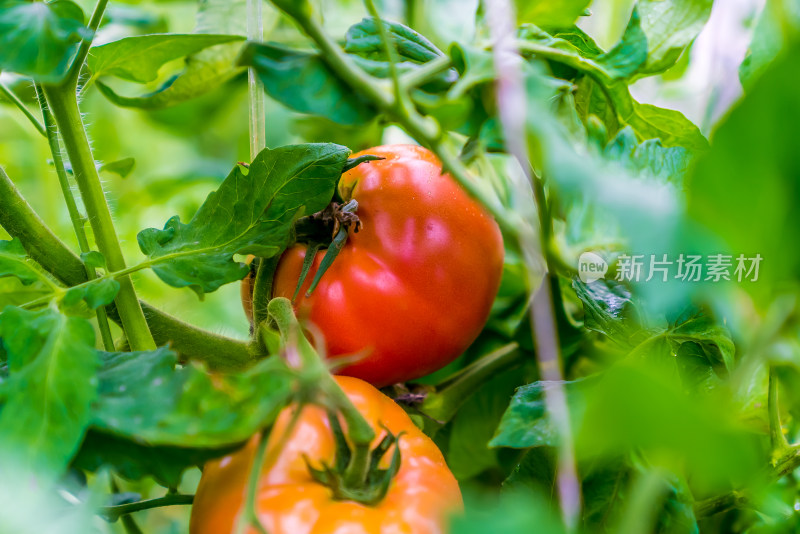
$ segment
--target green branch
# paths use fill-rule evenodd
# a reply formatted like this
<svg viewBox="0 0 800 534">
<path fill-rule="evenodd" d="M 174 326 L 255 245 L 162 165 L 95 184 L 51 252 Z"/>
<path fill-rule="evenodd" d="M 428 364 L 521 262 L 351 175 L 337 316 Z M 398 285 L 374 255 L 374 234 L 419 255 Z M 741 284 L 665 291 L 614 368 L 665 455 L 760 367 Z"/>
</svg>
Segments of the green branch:
<svg viewBox="0 0 800 534">
<path fill-rule="evenodd" d="M 77 100 L 74 90 L 68 86 L 45 86 L 44 91 L 49 108 L 52 112 L 61 135 L 62 140 L 73 168 L 75 178 L 81 193 L 98 248 L 105 258 L 110 271 L 119 271 L 126 268 L 125 262 L 109 208 L 106 201 L 89 142 L 78 107 Z M 130 347 L 134 350 L 155 350 L 156 345 L 149 330 L 130 277 L 119 278 L 120 288 L 115 300 Z"/>
<path fill-rule="evenodd" d="M 168 494 L 163 497 L 134 502 L 120 505 L 99 508 L 98 514 L 110 521 L 115 521 L 121 516 L 127 514 L 159 507 L 179 505 L 191 505 L 194 499 L 194 495 L 180 494 Z"/>
<path fill-rule="evenodd" d="M 29 256 L 43 268 L 66 286 L 75 286 L 88 281 L 84 264 L 46 225 L 22 196 L 0 166 L 0 225 L 13 237 L 20 239 Z M 184 322 L 142 301 L 144 314 L 153 336 L 159 346 L 169 344 L 184 358 L 205 361 L 213 368 L 224 370 L 241 369 L 251 364 L 262 355 L 257 343 L 237 340 L 211 333 Z M 119 324 L 120 319 L 114 306 L 108 308 L 109 317 Z"/>
<path fill-rule="evenodd" d="M 442 163 L 444 170 L 448 172 L 470 196 L 478 200 L 495 218 L 500 226 L 512 236 L 518 233 L 521 222 L 506 210 L 495 195 L 486 191 L 458 158 L 445 144 L 440 126 L 433 118 L 420 115 L 413 107 L 404 107 L 386 87 L 385 81 L 371 76 L 357 66 L 338 44 L 325 33 L 321 24 L 307 13 L 294 9 L 284 9 L 316 44 L 322 52 L 321 57 L 338 77 L 368 99 L 381 111 L 399 124 L 413 137 L 424 146 L 436 153 Z M 273 1 L 281 9 L 283 2 Z"/>
<path fill-rule="evenodd" d="M 85 229 L 85 220 L 79 211 L 69 183 L 60 148 L 57 135 L 57 130 L 40 85 L 36 84 L 35 88 L 43 118 L 44 125 L 57 176 L 79 246 L 82 253 L 91 251 Z M 97 322 L 104 348 L 108 351 L 113 351 L 115 347 L 106 312 L 105 307 L 101 306 L 96 309 Z M 89 280 L 97 279 L 97 275 L 94 268 L 85 265 L 85 270 Z"/>
<path fill-rule="evenodd" d="M 4 84 L 0 83 L 0 93 L 4 94 L 15 106 L 21 110 L 26 117 L 41 135 L 47 136 L 44 125 L 40 122 L 20 99 L 7 87 Z"/>
</svg>

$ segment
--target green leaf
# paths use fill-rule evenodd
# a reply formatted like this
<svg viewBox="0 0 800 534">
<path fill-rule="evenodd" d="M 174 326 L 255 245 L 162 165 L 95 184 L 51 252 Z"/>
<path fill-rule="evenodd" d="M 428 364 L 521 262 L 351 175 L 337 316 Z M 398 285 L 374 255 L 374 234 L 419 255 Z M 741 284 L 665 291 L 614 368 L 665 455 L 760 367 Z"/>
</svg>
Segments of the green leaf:
<svg viewBox="0 0 800 534">
<path fill-rule="evenodd" d="M 107 270 L 106 261 L 103 255 L 98 251 L 88 251 L 90 252 L 81 253 L 80 256 L 82 262 L 88 267 Z"/>
<path fill-rule="evenodd" d="M 542 27 L 555 27 L 560 28 L 572 26 L 577 19 L 582 15 L 590 3 L 590 0 L 515 0 L 518 23 L 532 23 Z"/>
<path fill-rule="evenodd" d="M 364 124 L 374 119 L 377 112 L 368 101 L 364 99 L 347 84 L 335 75 L 317 53 L 302 52 L 270 44 L 247 42 L 238 61 L 239 65 L 253 67 L 258 74 L 268 94 L 284 105 L 299 112 L 319 115 L 344 125 Z"/>
<path fill-rule="evenodd" d="M 333 144 L 304 144 L 263 150 L 256 156 L 246 173 L 237 165 L 216 192 L 209 196 L 188 224 L 181 223 L 178 216 L 172 217 L 161 231 L 150 227 L 137 235 L 140 248 L 155 264 L 152 268 L 163 281 L 174 287 L 189 287 L 200 295 L 215 290 L 222 285 L 243 278 L 248 272 L 248 266 L 232 260 L 233 254 L 254 254 L 265 259 L 281 252 L 289 243 L 292 226 L 296 218 L 320 211 L 329 203 L 350 151 L 345 147 Z"/>
<path fill-rule="evenodd" d="M 126 37 L 103 45 L 92 47 L 86 62 L 93 76 L 113 75 L 126 80 L 141 83 L 151 82 L 157 79 L 160 68 L 169 61 L 194 54 L 203 49 L 220 44 L 245 39 L 241 36 L 201 34 L 152 34 Z"/>
<path fill-rule="evenodd" d="M 186 469 L 193 467 L 201 467 L 209 460 L 223 455 L 229 452 L 232 448 L 210 449 L 187 447 L 151 446 L 132 439 L 128 439 L 96 430 L 90 430 L 72 464 L 74 467 L 92 472 L 96 472 L 104 468 L 112 468 L 116 474 L 128 480 L 138 481 L 146 477 L 152 477 L 161 485 L 168 488 L 177 488 Z"/>
<path fill-rule="evenodd" d="M 640 76 L 657 74 L 665 71 L 673 66 L 683 52 L 699 34 L 710 16 L 713 0 L 640 0 L 636 5 L 641 18 L 641 25 L 647 40 L 648 50 L 647 63 L 637 72 Z"/>
<path fill-rule="evenodd" d="M 635 310 L 630 291 L 626 286 L 613 280 L 597 280 L 587 284 L 575 278 L 572 286 L 584 306 L 584 327 L 604 335 L 616 343 L 627 347 L 633 333 L 641 329 L 641 324 L 635 314 Z"/>
<path fill-rule="evenodd" d="M 8 357 L 9 377 L 4 387 L 8 399 L 0 412 L 0 445 L 6 458 L 13 458 L 30 468 L 47 470 L 54 473 L 63 471 L 80 444 L 89 423 L 92 405 L 97 395 L 97 354 L 94 347 L 95 335 L 91 324 L 85 319 L 65 316 L 50 308 L 35 312 L 27 311 L 14 307 L 6 307 L 0 315 L 0 335 Z"/>
<path fill-rule="evenodd" d="M 753 295 L 758 304 L 765 304 L 782 284 L 800 281 L 800 248 L 787 245 L 787 236 L 795 236 L 800 213 L 800 164 L 796 155 L 796 139 L 800 138 L 800 109 L 795 88 L 800 86 L 800 47 L 796 43 L 754 83 L 750 91 L 730 113 L 716 131 L 712 149 L 695 164 L 688 182 L 689 215 L 718 240 L 702 239 L 702 229 L 682 235 L 682 247 L 710 254 L 731 254 L 735 266 L 739 255 L 749 257 L 761 256 L 758 280 L 744 279 L 740 282 L 734 276 L 731 283 Z"/>
<path fill-rule="evenodd" d="M 145 442 L 150 445 L 201 448 L 218 448 L 243 442 L 261 428 L 271 423 L 291 395 L 291 376 L 284 362 L 278 357 L 267 358 L 243 373 L 226 375 L 209 373 L 193 364 L 176 369 L 177 355 L 166 347 L 149 352 L 103 353 L 103 366 L 99 374 L 99 395 L 92 414 L 92 425 L 105 432 Z"/>
<path fill-rule="evenodd" d="M 0 309 L 10 306 L 19 306 L 45 296 L 52 293 L 52 289 L 41 283 L 35 283 L 27 285 L 22 284 L 18 278 L 12 277 L 7 278 L 0 278 Z"/>
<path fill-rule="evenodd" d="M 98 172 L 108 172 L 116 174 L 122 178 L 126 178 L 132 171 L 135 165 L 135 159 L 132 157 L 129 157 L 110 162 L 104 163 L 98 166 Z"/>
<path fill-rule="evenodd" d="M 134 107 L 144 109 L 163 109 L 199 97 L 219 87 L 243 71 L 235 63 L 242 45 L 237 41 L 218 45 L 207 48 L 187 57 L 185 69 L 162 84 L 156 91 L 140 96 L 122 96 L 110 87 L 100 82 L 96 82 L 99 90 L 113 103 L 122 107 Z M 245 3 L 241 0 L 200 0 L 199 5 L 195 33 L 217 35 L 246 35 L 246 22 L 242 16 Z"/>
<path fill-rule="evenodd" d="M 55 0 L 48 2 L 28 2 L 20 0 L 0 0 L 0 69 L 32 77 L 38 82 L 49 83 L 58 83 L 64 78 L 77 49 L 78 43 L 83 39 L 91 39 L 94 33 L 84 26 L 84 13 L 78 5 L 68 0 Z"/>
<path fill-rule="evenodd" d="M 21 281 L 24 285 L 29 285 L 35 282 L 45 280 L 44 275 L 37 270 L 27 257 L 27 253 L 24 248 L 21 242 L 17 237 L 9 241 L 0 240 L 0 278 L 11 276 L 15 277 Z"/>
<path fill-rule="evenodd" d="M 584 390 L 594 381 L 588 378 L 576 381 L 558 382 L 540 381 L 517 388 L 489 444 L 492 447 L 527 448 L 545 446 L 555 446 L 560 442 L 546 406 L 545 396 L 548 390 L 557 387 L 564 388 L 569 406 L 570 415 L 574 427 L 576 421 L 580 421 L 584 410 Z"/>
<path fill-rule="evenodd" d="M 405 59 L 422 64 L 445 54 L 423 36 L 409 27 L 399 23 L 382 21 L 401 59 Z M 367 17 L 360 22 L 350 27 L 345 36 L 345 51 L 368 59 L 388 61 L 375 19 L 371 17 Z"/>
<path fill-rule="evenodd" d="M 492 378 L 470 397 L 458 411 L 452 423 L 447 450 L 448 465 L 458 479 L 470 478 L 498 464 L 497 451 L 489 449 L 489 442 L 493 435 L 498 421 L 507 407 L 509 397 L 521 380 L 517 369 Z"/>
<path fill-rule="evenodd" d="M 609 142 L 604 149 L 603 154 L 607 160 L 616 162 L 638 175 L 645 174 L 664 181 L 670 181 L 678 185 L 682 185 L 687 174 L 692 156 L 691 152 L 685 148 L 677 146 L 669 147 L 664 147 L 659 139 L 648 139 L 640 143 L 631 127 L 627 126 L 618 132 L 614 139 Z"/>
<path fill-rule="evenodd" d="M 465 513 L 452 516 L 450 531 L 459 534 L 517 534 L 521 533 L 552 534 L 565 534 L 566 531 L 558 517 L 553 512 L 551 495 L 515 489 L 504 492 L 485 493 L 465 492 Z"/>
<path fill-rule="evenodd" d="M 607 53 L 595 57 L 595 61 L 615 79 L 626 79 L 633 75 L 648 58 L 648 41 L 641 27 L 639 13 L 635 7 L 624 35 L 618 44 Z"/>
<path fill-rule="evenodd" d="M 74 287 L 67 290 L 63 300 L 65 305 L 69 307 L 76 305 L 80 300 L 84 300 L 89 307 L 93 309 L 110 304 L 115 298 L 120 288 L 120 283 L 111 278 L 103 278 L 82 287 Z"/>
</svg>

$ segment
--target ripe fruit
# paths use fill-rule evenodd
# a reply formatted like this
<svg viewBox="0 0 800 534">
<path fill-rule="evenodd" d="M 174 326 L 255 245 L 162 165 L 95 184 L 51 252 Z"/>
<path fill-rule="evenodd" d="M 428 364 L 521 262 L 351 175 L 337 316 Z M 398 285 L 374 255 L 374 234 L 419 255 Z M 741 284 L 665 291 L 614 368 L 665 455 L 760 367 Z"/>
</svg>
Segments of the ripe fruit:
<svg viewBox="0 0 800 534">
<path fill-rule="evenodd" d="M 365 382 L 350 377 L 336 377 L 337 382 L 377 433 L 374 446 L 387 434 L 384 427 L 399 437 L 401 464 L 384 498 L 374 505 L 332 498 L 332 490 L 313 479 L 304 458 L 315 468 L 334 462 L 335 442 L 326 412 L 318 406 L 306 405 L 292 433 L 281 450 L 276 448 L 288 425 L 294 407 L 287 408 L 280 415 L 270 435 L 255 501 L 256 512 L 262 524 L 270 534 L 306 534 L 387 533 L 439 534 L 445 532 L 448 514 L 459 511 L 463 503 L 458 485 L 435 444 L 414 425 L 407 414 L 390 399 Z M 259 438 L 255 436 L 243 449 L 206 464 L 195 498 L 191 517 L 190 534 L 228 534 L 233 533 L 244 503 L 249 474 Z M 379 467 L 387 468 L 395 446 L 383 458 Z"/>
</svg>

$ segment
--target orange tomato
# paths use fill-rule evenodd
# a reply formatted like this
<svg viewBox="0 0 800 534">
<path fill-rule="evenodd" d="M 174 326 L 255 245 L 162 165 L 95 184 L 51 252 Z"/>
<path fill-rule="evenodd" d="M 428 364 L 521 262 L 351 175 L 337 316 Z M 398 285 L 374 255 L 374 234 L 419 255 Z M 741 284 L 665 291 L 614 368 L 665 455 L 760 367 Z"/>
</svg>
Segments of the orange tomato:
<svg viewBox="0 0 800 534">
<path fill-rule="evenodd" d="M 403 432 L 399 440 L 401 465 L 384 498 L 373 507 L 352 501 L 333 500 L 331 490 L 313 479 L 304 460 L 304 455 L 315 468 L 322 462 L 333 464 L 335 443 L 326 413 L 321 407 L 309 405 L 304 407 L 296 426 L 280 451 L 275 447 L 286 429 L 295 407 L 289 407 L 280 414 L 268 439 L 265 460 L 259 480 L 255 505 L 259 519 L 270 534 L 438 534 L 446 532 L 448 514 L 461 510 L 462 502 L 459 487 L 436 445 L 415 426 L 406 413 L 390 399 L 365 382 L 350 377 L 336 377 L 337 382 L 377 433 L 374 447 L 386 433 L 381 424 L 396 435 Z M 259 438 L 254 436 L 240 451 L 208 463 L 204 469 L 192 508 L 190 534 L 231 534 L 244 505 L 248 479 Z M 387 468 L 395 446 L 383 458 L 381 468 Z M 250 528 L 247 534 L 254 534 L 257 530 Z"/>
</svg>

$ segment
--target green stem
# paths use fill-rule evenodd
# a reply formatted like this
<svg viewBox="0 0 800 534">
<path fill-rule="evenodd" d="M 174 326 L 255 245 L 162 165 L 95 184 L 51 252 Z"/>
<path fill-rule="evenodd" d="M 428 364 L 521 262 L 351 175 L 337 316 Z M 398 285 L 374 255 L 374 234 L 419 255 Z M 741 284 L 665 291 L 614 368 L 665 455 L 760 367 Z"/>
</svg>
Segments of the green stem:
<svg viewBox="0 0 800 534">
<path fill-rule="evenodd" d="M 772 367 L 769 371 L 768 396 L 768 411 L 771 445 L 774 454 L 779 455 L 790 447 L 786 437 L 783 432 L 780 419 L 780 415 L 778 399 L 778 392 L 779 382 Z"/>
<path fill-rule="evenodd" d="M 409 90 L 420 86 L 432 80 L 442 73 L 447 71 L 452 65 L 451 59 L 447 56 L 440 56 L 425 63 L 405 74 L 400 78 L 400 82 L 404 90 Z"/>
<path fill-rule="evenodd" d="M 363 0 L 368 11 L 375 21 L 381 41 L 388 59 L 390 78 L 392 82 L 394 93 L 395 105 L 405 111 L 408 109 L 409 99 L 400 82 L 396 65 L 399 60 L 396 48 L 389 33 L 385 27 L 373 0 Z"/>
<path fill-rule="evenodd" d="M 253 287 L 252 303 L 253 311 L 254 329 L 264 321 L 268 319 L 269 315 L 267 308 L 272 295 L 272 289 L 274 276 L 281 253 L 269 258 L 261 258 L 257 269 Z"/>
<path fill-rule="evenodd" d="M 81 42 L 75 57 L 68 73 L 63 83 L 64 88 L 69 88 L 71 93 L 75 93 L 82 68 L 87 57 L 92 43 L 92 38 Z M 109 0 L 98 0 L 87 27 L 94 32 L 98 29 Z"/>
<path fill-rule="evenodd" d="M 455 414 L 459 408 L 479 386 L 492 376 L 516 363 L 520 358 L 519 348 L 517 342 L 511 342 L 483 356 L 452 376 L 443 381 L 436 392 L 427 395 L 420 408 L 421 412 L 438 422 L 443 424 L 449 421 Z"/>
<path fill-rule="evenodd" d="M 117 237 L 109 207 L 106 201 L 89 142 L 83 124 L 74 90 L 64 86 L 60 87 L 44 86 L 44 92 L 49 106 L 55 119 L 72 166 L 98 247 L 105 258 L 109 271 L 119 271 L 126 268 L 124 257 Z M 122 321 L 126 336 L 133 350 L 154 350 L 156 346 L 145 319 L 130 277 L 119 278 L 120 289 L 115 301 Z"/>
<path fill-rule="evenodd" d="M 123 515 L 159 507 L 179 505 L 191 505 L 194 499 L 194 495 L 178 494 L 168 494 L 163 497 L 151 499 L 120 505 L 104 507 L 99 510 L 98 514 L 106 518 L 110 521 L 114 521 Z"/>
<path fill-rule="evenodd" d="M 290 346 L 294 344 L 304 373 L 310 380 L 315 388 L 323 393 L 326 400 L 330 402 L 342 415 L 347 425 L 348 436 L 355 447 L 364 446 L 369 446 L 375 438 L 375 431 L 365 419 L 329 373 L 325 364 L 313 347 L 303 334 L 299 324 L 294 314 L 291 303 L 288 299 L 280 297 L 271 300 L 268 306 L 269 313 L 278 326 L 285 346 Z"/>
<path fill-rule="evenodd" d="M 66 285 L 73 285 L 86 280 L 86 274 L 84 266 L 80 259 L 67 248 L 44 223 L 22 196 L 1 166 L 0 168 L 0 225 L 13 237 L 20 239 L 29 256 L 57 279 Z"/>
<path fill-rule="evenodd" d="M 7 87 L 4 84 L 0 83 L 0 93 L 4 94 L 16 107 L 20 109 L 37 130 L 41 134 L 47 136 L 44 125 L 40 122 L 20 99 Z"/>
<path fill-rule="evenodd" d="M 46 225 L 22 196 L 0 166 L 0 225 L 13 237 L 20 239 L 29 256 L 57 279 L 69 287 L 86 282 L 87 278 L 84 264 Z M 247 367 L 262 355 L 257 343 L 231 339 L 197 328 L 142 302 L 142 308 L 153 335 L 159 345 L 169 344 L 184 358 L 205 361 L 213 368 L 221 370 L 232 370 Z M 120 319 L 115 308 L 111 306 L 108 311 L 109 317 L 119 324 Z"/>
<path fill-rule="evenodd" d="M 57 131 L 40 85 L 36 84 L 35 88 L 42 114 L 47 137 L 58 179 L 73 227 L 81 252 L 86 253 L 90 251 L 89 243 L 84 228 L 85 220 L 79 211 L 69 183 L 58 140 Z M 97 321 L 104 347 L 106 351 L 113 351 L 115 347 L 106 312 L 104 306 L 96 308 Z M 85 265 L 86 274 L 89 280 L 97 279 L 97 275 L 94 268 Z"/>
<path fill-rule="evenodd" d="M 259 441 L 250 471 L 248 480 L 247 491 L 245 499 L 243 517 L 240 516 L 236 526 L 235 534 L 244 534 L 248 526 L 252 526 L 258 530 L 259 534 L 268 534 L 258 517 L 255 505 L 255 500 L 262 468 L 264 464 L 268 442 L 269 429 L 266 429 L 261 432 Z"/>
<path fill-rule="evenodd" d="M 402 106 L 392 95 L 383 89 L 384 81 L 371 76 L 358 67 L 340 47 L 324 31 L 320 23 L 310 16 L 300 16 L 295 12 L 286 12 L 293 18 L 322 51 L 321 56 L 335 74 L 368 99 L 390 118 L 400 124 L 412 137 L 437 154 L 444 167 L 469 195 L 478 200 L 495 218 L 500 226 L 511 235 L 516 235 L 520 226 L 519 222 L 510 217 L 495 195 L 486 192 L 461 162 L 445 145 L 440 127 L 434 119 L 420 115 L 415 109 Z"/>
<path fill-rule="evenodd" d="M 718 496 L 696 502 L 694 506 L 695 515 L 699 518 L 706 517 L 744 506 L 750 502 L 752 495 L 745 490 L 735 490 Z M 768 470 L 763 476 L 763 482 L 770 484 L 795 471 L 800 465 L 800 448 L 796 445 L 790 445 Z"/>
</svg>

